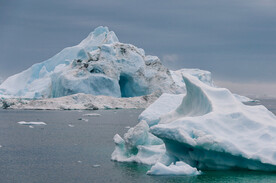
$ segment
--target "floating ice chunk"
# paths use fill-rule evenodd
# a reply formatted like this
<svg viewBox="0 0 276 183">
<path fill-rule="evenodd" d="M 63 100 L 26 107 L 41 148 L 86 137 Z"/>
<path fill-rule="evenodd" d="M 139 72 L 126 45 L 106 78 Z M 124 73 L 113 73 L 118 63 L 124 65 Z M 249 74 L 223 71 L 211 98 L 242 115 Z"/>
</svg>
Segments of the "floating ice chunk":
<svg viewBox="0 0 276 183">
<path fill-rule="evenodd" d="M 98 168 L 102 165 L 96 164 L 92 166 L 95 168 Z"/>
<path fill-rule="evenodd" d="M 85 118 L 84 118 L 80 118 L 77 120 L 81 120 L 87 122 L 90 120 Z"/>
<path fill-rule="evenodd" d="M 228 169 L 241 168 L 255 170 L 276 171 L 276 117 L 268 110 L 263 106 L 248 106 L 241 103 L 228 89 L 211 87 L 205 84 L 198 79 L 189 75 L 185 75 L 184 79 L 187 87 L 187 94 L 183 99 L 181 105 L 174 110 L 160 117 L 160 121 L 149 129 L 151 133 L 164 141 L 168 153 L 180 160 L 184 160 L 191 165 L 201 169 Z"/>
<path fill-rule="evenodd" d="M 228 89 L 213 87 L 190 74 L 185 74 L 183 80 L 187 88 L 187 95 L 170 95 L 164 94 L 154 103 L 139 116 L 140 122 L 134 127 L 129 129 L 122 139 L 119 135 L 114 136 L 115 149 L 112 155 L 112 160 L 126 162 L 136 162 L 154 165 L 148 173 L 153 174 L 167 175 L 180 173 L 184 168 L 179 167 L 187 167 L 183 162 L 200 170 L 211 169 L 244 169 L 270 171 L 276 171 L 276 116 L 263 106 L 249 106 L 242 103 L 240 98 L 232 94 Z M 163 140 L 158 145 L 152 142 L 150 136 L 157 141 Z M 183 161 L 182 163 L 170 164 L 177 161 Z M 198 172 L 197 170 L 192 168 L 193 172 Z M 168 104 L 169 108 L 165 108 L 166 104 Z"/>
<path fill-rule="evenodd" d="M 77 161 L 78 163 L 82 163 L 82 161 Z"/>
<path fill-rule="evenodd" d="M 67 125 L 70 127 L 74 127 L 75 126 L 71 124 Z"/>
<path fill-rule="evenodd" d="M 116 145 L 115 149 L 111 156 L 111 159 L 115 161 L 126 162 L 134 162 L 147 164 L 151 165 L 156 163 L 165 152 L 165 147 L 162 141 L 151 134 L 149 132 L 149 127 L 145 121 L 141 121 L 139 124 L 134 127 L 129 129 L 127 133 L 124 135 L 124 139 L 117 134 L 113 138 Z"/>
<path fill-rule="evenodd" d="M 201 174 L 201 171 L 199 171 L 195 168 L 194 168 L 187 164 L 181 161 L 179 161 L 174 164 L 173 163 L 168 166 L 165 165 L 159 162 L 158 162 L 154 165 L 151 168 L 147 173 L 149 175 L 197 175 Z"/>
<path fill-rule="evenodd" d="M 101 116 L 101 114 L 95 113 L 91 113 L 87 114 L 83 114 L 83 116 L 92 117 L 97 117 Z"/>
<path fill-rule="evenodd" d="M 44 122 L 29 122 L 21 121 L 16 123 L 19 123 L 17 124 L 26 125 L 48 125 Z"/>
</svg>

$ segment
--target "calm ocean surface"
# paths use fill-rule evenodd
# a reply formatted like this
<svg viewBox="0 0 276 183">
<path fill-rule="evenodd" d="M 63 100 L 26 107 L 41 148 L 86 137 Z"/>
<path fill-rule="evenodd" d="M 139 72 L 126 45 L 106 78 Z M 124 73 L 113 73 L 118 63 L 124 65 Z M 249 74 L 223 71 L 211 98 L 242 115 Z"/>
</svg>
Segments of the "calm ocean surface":
<svg viewBox="0 0 276 183">
<path fill-rule="evenodd" d="M 114 149 L 113 137 L 117 132 L 121 135 L 127 131 L 127 126 L 134 126 L 137 122 L 137 117 L 143 110 L 117 110 L 93 111 L 102 115 L 99 117 L 84 117 L 81 115 L 92 112 L 90 111 L 30 111 L 8 110 L 0 110 L 0 150 L 0 183 L 12 182 L 25 183 L 42 183 L 46 182 L 55 183 L 68 183 L 79 182 L 83 183 L 94 182 L 117 182 L 121 183 L 128 182 L 201 182 L 248 182 L 253 183 L 266 182 L 276 182 L 276 173 L 248 171 L 206 171 L 201 175 L 192 177 L 182 176 L 147 176 L 146 172 L 150 167 L 138 164 L 122 163 L 113 162 L 109 159 Z M 42 121 L 48 124 L 45 126 L 34 126 L 34 128 L 18 124 L 19 121 Z M 261 100 L 264 105 L 276 114 L 276 100 Z M 90 120 L 86 122 L 78 118 L 85 118 Z"/>
</svg>

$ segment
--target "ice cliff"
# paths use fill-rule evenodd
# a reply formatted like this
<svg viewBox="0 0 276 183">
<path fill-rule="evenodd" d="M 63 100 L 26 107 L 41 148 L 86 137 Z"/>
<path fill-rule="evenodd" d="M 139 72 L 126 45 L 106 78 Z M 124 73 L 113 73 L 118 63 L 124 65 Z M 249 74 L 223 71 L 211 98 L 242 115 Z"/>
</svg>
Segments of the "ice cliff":
<svg viewBox="0 0 276 183">
<path fill-rule="evenodd" d="M 213 87 L 203 82 L 199 78 L 189 74 L 182 74 L 187 88 L 187 95 L 164 94 L 144 111 L 139 117 L 139 121 L 138 125 L 132 128 L 125 134 L 123 138 L 117 134 L 114 138 L 116 147 L 112 155 L 112 160 L 126 162 L 136 162 L 154 165 L 148 174 L 179 174 L 179 166 L 183 166 L 192 175 L 198 174 L 192 167 L 202 170 L 241 169 L 272 171 L 276 171 L 276 116 L 263 106 L 249 106 L 245 105 L 232 94 L 228 89 Z M 188 172 L 182 172 L 185 176 Z"/>
<path fill-rule="evenodd" d="M 66 48 L 56 55 L 49 59 L 41 63 L 35 64 L 28 69 L 18 74 L 12 76 L 5 80 L 0 86 L 0 96 L 6 98 L 55 98 L 80 93 L 118 97 L 131 97 L 147 95 L 155 92 L 160 93 L 166 92 L 173 93 L 182 93 L 184 89 L 176 85 L 169 70 L 162 65 L 158 57 L 146 55 L 143 49 L 134 46 L 130 44 L 120 43 L 118 39 L 113 31 L 109 31 L 107 27 L 98 27 L 76 46 Z"/>
</svg>

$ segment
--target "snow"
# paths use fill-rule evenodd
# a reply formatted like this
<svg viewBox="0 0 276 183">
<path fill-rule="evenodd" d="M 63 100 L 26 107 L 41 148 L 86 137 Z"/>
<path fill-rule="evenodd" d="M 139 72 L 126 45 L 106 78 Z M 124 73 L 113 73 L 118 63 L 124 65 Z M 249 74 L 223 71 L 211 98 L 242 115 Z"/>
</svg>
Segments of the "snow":
<svg viewBox="0 0 276 183">
<path fill-rule="evenodd" d="M 26 125 L 48 125 L 44 122 L 29 122 L 21 121 L 16 123 L 19 123 L 17 124 Z"/>
<path fill-rule="evenodd" d="M 163 114 L 167 113 L 175 109 L 180 105 L 182 100 L 185 95 L 183 94 L 181 94 L 177 95 L 164 93 L 152 104 L 141 113 L 139 117 L 139 121 L 143 120 L 147 121 L 149 126 L 153 126 L 153 125 L 157 124 L 158 121 L 160 116 Z"/>
<path fill-rule="evenodd" d="M 201 174 L 201 172 L 187 164 L 181 161 L 179 161 L 174 164 L 172 163 L 171 165 L 167 166 L 159 162 L 158 162 L 154 165 L 151 168 L 147 173 L 149 175 L 197 175 Z"/>
<path fill-rule="evenodd" d="M 114 137 L 115 149 L 111 157 L 114 161 L 143 163 L 153 165 L 148 174 L 170 175 L 179 173 L 180 167 L 188 165 L 195 168 L 194 171 L 201 170 L 243 169 L 269 171 L 276 171 L 276 116 L 263 106 L 249 106 L 242 103 L 238 97 L 225 88 L 214 87 L 194 76 L 189 74 L 182 73 L 185 84 L 187 88 L 187 95 L 182 95 L 164 94 L 154 103 L 149 106 L 139 117 L 139 123 L 125 134 L 123 139 L 118 134 Z M 141 151 L 141 147 L 145 149 L 151 149 L 151 151 Z M 178 161 L 184 163 L 177 166 Z M 153 143 L 152 139 L 159 143 Z"/>
<path fill-rule="evenodd" d="M 254 100 L 248 97 L 239 95 L 237 94 L 233 94 L 234 97 L 240 101 L 244 103 L 249 102 L 256 102 L 256 100 Z"/>
</svg>

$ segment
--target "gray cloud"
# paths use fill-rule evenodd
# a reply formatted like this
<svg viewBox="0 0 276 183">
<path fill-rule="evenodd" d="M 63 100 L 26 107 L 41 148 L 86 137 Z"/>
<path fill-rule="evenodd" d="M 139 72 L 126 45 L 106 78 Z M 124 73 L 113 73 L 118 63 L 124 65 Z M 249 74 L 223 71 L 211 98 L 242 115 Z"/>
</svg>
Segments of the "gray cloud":
<svg viewBox="0 0 276 183">
<path fill-rule="evenodd" d="M 192 0 L 184 1 L 180 0 L 168 1 L 163 0 L 155 1 L 149 1 L 143 0 L 137 1 L 119 0 L 121 1 L 105 0 L 100 1 L 82 0 L 78 1 L 72 0 L 50 0 L 46 1 L 30 0 L 15 0 L 13 1 L 0 1 L 0 75 L 6 77 L 21 71 L 33 64 L 45 60 L 58 52 L 65 47 L 75 45 L 88 35 L 96 26 L 104 25 L 115 31 L 121 42 L 130 43 L 145 49 L 146 53 L 159 56 L 169 68 L 175 69 L 186 67 L 211 70 L 216 80 L 235 82 L 265 82 L 276 83 L 276 75 L 274 71 L 276 67 L 276 0 L 214 0 L 206 1 Z M 173 62 L 171 56 L 169 63 L 168 56 L 174 55 Z"/>
</svg>

